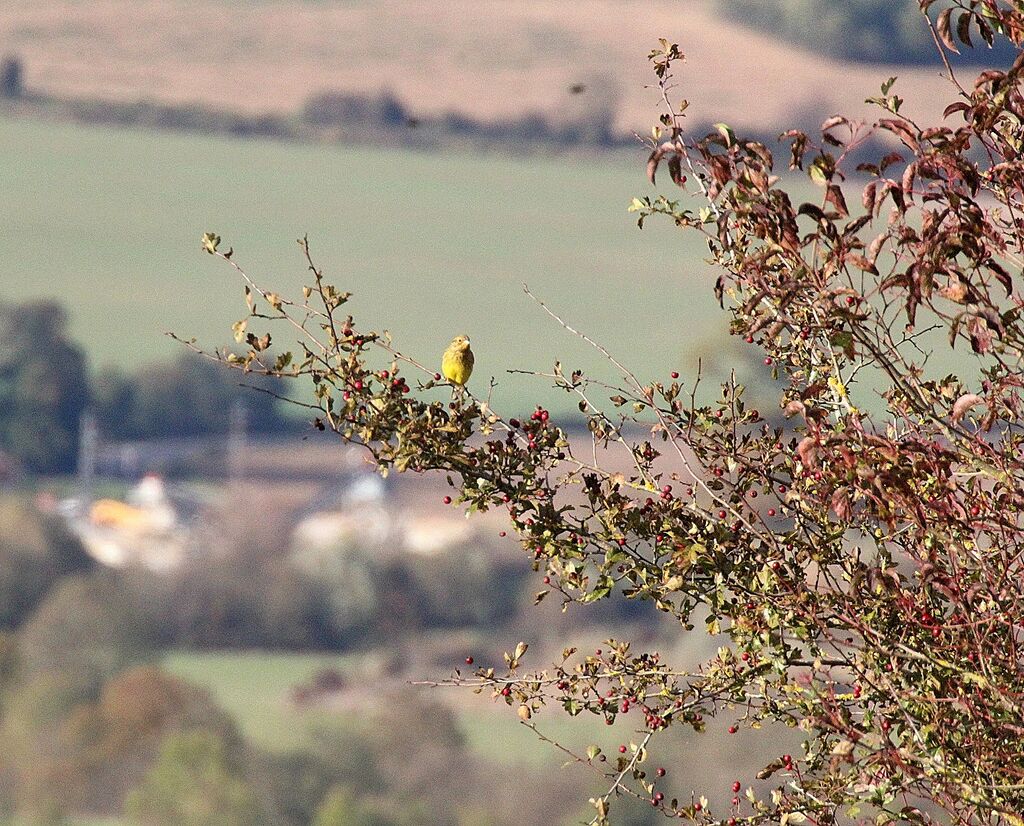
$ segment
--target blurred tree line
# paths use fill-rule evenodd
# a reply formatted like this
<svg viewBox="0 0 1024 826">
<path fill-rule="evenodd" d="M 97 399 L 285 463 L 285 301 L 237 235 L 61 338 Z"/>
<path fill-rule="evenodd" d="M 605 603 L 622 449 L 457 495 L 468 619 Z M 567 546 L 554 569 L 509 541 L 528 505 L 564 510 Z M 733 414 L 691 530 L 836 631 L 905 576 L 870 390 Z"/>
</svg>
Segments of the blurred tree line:
<svg viewBox="0 0 1024 826">
<path fill-rule="evenodd" d="M 885 0 L 749 0 L 716 0 L 716 9 L 722 14 L 759 32 L 777 35 L 787 41 L 821 54 L 855 61 L 906 64 L 939 63 L 939 55 L 920 11 L 915 3 Z M 959 59 L 965 62 L 998 63 L 1013 51 L 1004 43 L 999 43 L 995 53 L 987 49 L 965 49 Z M 932 6 L 932 16 L 953 4 L 941 0 Z"/>
<path fill-rule="evenodd" d="M 0 303 L 0 451 L 33 473 L 61 473 L 73 470 L 77 455 L 80 419 L 88 407 L 94 409 L 103 439 L 124 440 L 196 436 L 227 432 L 232 405 L 237 401 L 244 402 L 251 427 L 263 433 L 286 430 L 290 421 L 279 412 L 274 397 L 242 388 L 237 380 L 198 357 L 184 353 L 167 362 L 146 366 L 131 374 L 111 369 L 92 375 L 85 350 L 69 337 L 67 313 L 57 301 L 43 300 L 17 304 Z M 274 384 L 256 378 L 252 383 L 272 390 Z"/>
</svg>

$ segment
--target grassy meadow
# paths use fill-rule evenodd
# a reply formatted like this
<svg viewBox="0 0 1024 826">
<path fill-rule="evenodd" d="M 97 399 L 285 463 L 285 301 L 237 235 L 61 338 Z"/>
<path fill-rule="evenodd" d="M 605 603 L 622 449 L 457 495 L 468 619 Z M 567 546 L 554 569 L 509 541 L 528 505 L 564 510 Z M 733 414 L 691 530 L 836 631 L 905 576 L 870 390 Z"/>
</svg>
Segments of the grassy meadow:
<svg viewBox="0 0 1024 826">
<path fill-rule="evenodd" d="M 343 655 L 267 652 L 207 652 L 181 651 L 168 654 L 162 664 L 169 672 L 209 691 L 217 703 L 234 717 L 246 737 L 257 746 L 272 751 L 287 751 L 303 747 L 317 728 L 345 727 L 374 706 L 371 698 L 353 713 L 321 708 L 302 709 L 290 701 L 289 693 L 294 687 L 309 680 L 320 668 L 336 668 L 343 674 L 356 672 L 372 655 Z M 478 756 L 503 765 L 548 766 L 559 764 L 559 754 L 520 724 L 513 712 L 483 696 L 478 697 L 467 692 L 427 695 L 454 702 L 467 743 Z M 592 739 L 606 738 L 605 727 L 596 719 L 574 722 L 557 710 L 543 720 L 542 731 L 568 744 L 583 748 Z M 423 678 L 437 678 L 444 675 L 430 673 Z"/>
<path fill-rule="evenodd" d="M 567 368 L 605 366 L 586 346 L 563 331 L 521 292 L 524 281 L 553 308 L 649 376 L 690 368 L 727 319 L 717 312 L 700 241 L 656 221 L 640 232 L 626 209 L 631 197 L 652 191 L 643 176 L 643 153 L 526 158 L 311 146 L 0 120 L 0 225 L 0 297 L 11 300 L 54 295 L 70 308 L 73 334 L 87 347 L 94 363 L 129 367 L 174 355 L 178 347 L 164 332 L 194 335 L 209 346 L 228 342 L 230 324 L 245 313 L 240 280 L 228 267 L 200 253 L 199 238 L 207 229 L 220 233 L 252 275 L 282 292 L 297 293 L 306 275 L 295 239 L 308 232 L 317 260 L 336 284 L 356 294 L 350 308 L 363 323 L 387 325 L 404 351 L 432 363 L 455 332 L 467 332 L 473 339 L 481 391 L 489 374 L 500 378 L 494 400 L 522 406 L 537 398 L 537 380 L 505 375 L 507 368 L 547 369 L 556 355 Z"/>
<path fill-rule="evenodd" d="M 374 654 L 331 655 L 275 652 L 203 652 L 187 650 L 169 653 L 160 664 L 171 673 L 210 691 L 217 703 L 234 717 L 247 739 L 270 752 L 284 752 L 308 746 L 316 731 L 340 736 L 370 719 L 378 701 L 372 693 L 380 680 L 365 678 L 365 668 L 373 669 Z M 696 777 L 705 778 L 701 791 L 713 798 L 725 798 L 734 776 L 750 777 L 774 753 L 797 747 L 798 738 L 783 730 L 751 731 L 743 727 L 737 736 L 727 736 L 725 729 L 735 716 L 727 712 L 700 735 L 681 729 L 670 732 L 655 747 L 653 759 L 673 773 L 675 792 L 687 796 Z M 476 696 L 465 690 L 417 688 L 429 699 L 445 701 L 455 711 L 469 750 L 486 763 L 517 773 L 557 772 L 585 785 L 592 780 L 587 773 L 566 763 L 566 756 L 522 725 L 512 710 L 484 695 Z M 622 719 L 610 728 L 601 719 L 587 714 L 573 719 L 553 705 L 535 716 L 533 721 L 540 732 L 581 754 L 593 742 L 612 755 L 619 744 L 636 740 L 638 720 Z M 309 680 L 318 669 L 335 668 L 368 691 L 364 703 L 354 702 L 343 708 L 299 708 L 289 701 L 290 689 Z M 421 677 L 435 679 L 445 676 L 436 670 Z"/>
</svg>

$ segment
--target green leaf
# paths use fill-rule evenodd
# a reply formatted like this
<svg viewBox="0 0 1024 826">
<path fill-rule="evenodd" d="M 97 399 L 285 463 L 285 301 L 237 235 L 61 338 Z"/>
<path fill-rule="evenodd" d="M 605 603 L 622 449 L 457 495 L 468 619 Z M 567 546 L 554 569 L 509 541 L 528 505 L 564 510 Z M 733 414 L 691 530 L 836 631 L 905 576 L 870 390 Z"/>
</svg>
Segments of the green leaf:
<svg viewBox="0 0 1024 826">
<path fill-rule="evenodd" d="M 736 137 L 733 129 L 726 124 L 720 122 L 713 125 L 716 130 L 723 136 L 730 147 L 736 144 Z"/>
<path fill-rule="evenodd" d="M 819 159 L 812 164 L 809 169 L 809 175 L 812 181 L 818 185 L 823 187 L 827 185 L 831 176 L 824 168 Z"/>
<path fill-rule="evenodd" d="M 221 239 L 219 235 L 208 232 L 203 235 L 201 248 L 210 254 L 214 254 L 217 252 Z"/>
</svg>

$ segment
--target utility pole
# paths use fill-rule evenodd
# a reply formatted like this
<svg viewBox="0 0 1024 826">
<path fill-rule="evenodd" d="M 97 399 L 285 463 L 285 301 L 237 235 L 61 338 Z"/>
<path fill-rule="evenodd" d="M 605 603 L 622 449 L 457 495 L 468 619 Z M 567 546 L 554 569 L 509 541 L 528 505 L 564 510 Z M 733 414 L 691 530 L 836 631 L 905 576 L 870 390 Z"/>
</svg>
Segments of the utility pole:
<svg viewBox="0 0 1024 826">
<path fill-rule="evenodd" d="M 227 463 L 229 484 L 233 487 L 237 487 L 242 480 L 244 475 L 247 443 L 247 410 L 242 400 L 236 400 L 231 407 L 229 432 L 227 442 Z"/>
<path fill-rule="evenodd" d="M 80 421 L 80 430 L 79 453 L 77 465 L 79 492 L 81 500 L 86 504 L 90 503 L 94 496 L 94 484 L 96 472 L 96 464 L 99 436 L 98 427 L 95 415 L 90 409 L 82 414 Z"/>
</svg>

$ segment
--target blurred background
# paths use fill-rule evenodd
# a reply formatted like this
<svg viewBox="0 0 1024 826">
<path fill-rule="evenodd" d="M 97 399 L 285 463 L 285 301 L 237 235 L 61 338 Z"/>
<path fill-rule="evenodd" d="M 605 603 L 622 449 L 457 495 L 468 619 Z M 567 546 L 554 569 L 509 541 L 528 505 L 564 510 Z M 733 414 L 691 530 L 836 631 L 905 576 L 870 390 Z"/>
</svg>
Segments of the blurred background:
<svg viewBox="0 0 1024 826">
<path fill-rule="evenodd" d="M 947 92 L 915 0 L 682 0 L 656 4 L 642 0 L 449 0 L 443 3 L 366 0 L 33 0 L 0 7 L 0 824 L 264 824 L 338 826 L 569 824 L 581 821 L 595 785 L 487 696 L 410 686 L 409 681 L 444 678 L 472 655 L 477 665 L 500 664 L 503 651 L 526 639 L 535 665 L 616 636 L 661 649 L 682 666 L 699 662 L 716 644 L 665 627 L 644 604 L 617 603 L 561 614 L 557 604 L 531 605 L 540 583 L 496 514 L 468 520 L 443 504 L 444 479 L 381 479 L 352 451 L 164 335 L 169 331 L 217 347 L 246 312 L 238 278 L 198 250 L 202 232 L 217 231 L 252 275 L 283 293 L 297 293 L 307 275 L 295 239 L 306 233 L 328 280 L 355 294 L 351 309 L 363 324 L 388 326 L 406 353 L 432 364 L 456 332 L 472 336 L 481 386 L 495 376 L 494 405 L 512 416 L 543 402 L 563 421 L 575 403 L 508 369 L 605 368 L 523 295 L 522 283 L 646 376 L 742 368 L 751 358 L 729 342 L 699 240 L 653 222 L 640 231 L 626 209 L 632 197 L 650 194 L 640 141 L 661 114 L 646 56 L 659 37 L 680 43 L 689 60 L 677 83 L 694 133 L 722 120 L 743 134 L 772 138 L 786 127 L 812 128 L 834 112 L 870 116 L 863 101 L 893 74 L 914 116 Z M 695 787 L 714 799 L 791 741 L 783 734 L 748 741 L 714 721 L 695 750 L 694 734 L 667 736 L 658 756 L 682 799 Z M 572 747 L 629 743 L 631 730 L 547 711 L 534 719 L 542 731 Z M 651 811 L 624 809 L 623 824 L 652 824 Z M 984 50 L 964 59 L 998 62 Z"/>
</svg>

